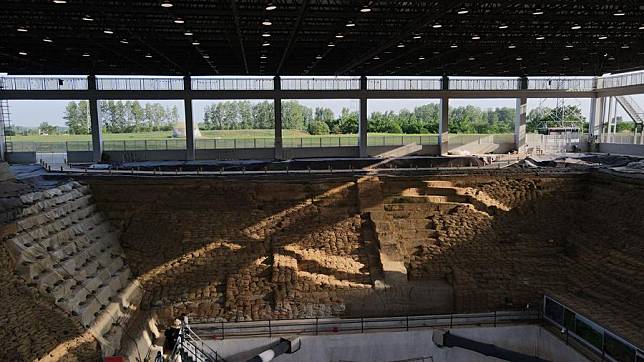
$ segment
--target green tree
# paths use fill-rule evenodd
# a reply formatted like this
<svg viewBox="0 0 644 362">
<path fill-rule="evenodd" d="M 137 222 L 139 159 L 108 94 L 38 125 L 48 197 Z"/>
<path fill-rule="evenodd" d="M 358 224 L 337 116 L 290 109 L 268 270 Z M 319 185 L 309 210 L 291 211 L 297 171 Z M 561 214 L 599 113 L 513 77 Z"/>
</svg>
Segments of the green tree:
<svg viewBox="0 0 644 362">
<path fill-rule="evenodd" d="M 88 107 L 88 101 L 81 101 L 78 103 L 72 101 L 66 105 L 65 112 L 63 117 L 66 121 L 65 123 L 68 128 L 70 134 L 90 134 L 90 125 Z"/>
<path fill-rule="evenodd" d="M 330 131 L 327 123 L 319 120 L 315 120 L 309 124 L 307 128 L 308 133 L 312 135 L 325 135 L 330 133 Z"/>
</svg>

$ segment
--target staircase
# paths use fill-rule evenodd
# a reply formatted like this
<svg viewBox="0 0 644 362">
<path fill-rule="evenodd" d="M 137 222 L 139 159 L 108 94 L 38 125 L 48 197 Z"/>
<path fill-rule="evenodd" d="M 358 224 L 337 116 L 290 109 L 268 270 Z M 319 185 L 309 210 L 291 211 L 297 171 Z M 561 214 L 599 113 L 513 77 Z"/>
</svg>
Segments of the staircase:
<svg viewBox="0 0 644 362">
<path fill-rule="evenodd" d="M 174 361 L 176 355 L 180 355 L 182 361 L 199 362 L 209 362 L 226 361 L 220 357 L 218 353 L 207 345 L 203 341 L 197 334 L 193 332 L 189 326 L 184 325 L 181 329 L 180 335 L 171 356 L 169 360 Z"/>
<path fill-rule="evenodd" d="M 635 100 L 630 96 L 617 96 L 616 98 L 617 100 L 631 118 L 633 122 L 639 125 L 644 124 L 644 112 L 639 106 Z"/>
</svg>

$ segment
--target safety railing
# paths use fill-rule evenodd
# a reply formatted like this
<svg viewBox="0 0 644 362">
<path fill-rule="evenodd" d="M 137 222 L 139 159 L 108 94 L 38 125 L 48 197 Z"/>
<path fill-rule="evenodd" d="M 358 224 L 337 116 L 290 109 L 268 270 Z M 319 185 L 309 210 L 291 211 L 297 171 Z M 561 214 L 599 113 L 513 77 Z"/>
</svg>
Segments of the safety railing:
<svg viewBox="0 0 644 362">
<path fill-rule="evenodd" d="M 480 144 L 497 144 L 514 143 L 514 134 L 510 133 L 504 134 L 457 134 L 453 133 L 448 135 L 448 141 L 450 145 L 455 145 Z"/>
<path fill-rule="evenodd" d="M 576 312 L 571 308 L 558 301 L 553 297 L 547 295 L 544 296 L 543 311 L 543 316 L 545 320 L 550 322 L 559 327 L 566 338 L 570 336 L 588 348 L 609 361 L 640 361 L 644 359 L 644 351 L 629 341 L 625 338 L 593 321 L 588 317 Z"/>
<path fill-rule="evenodd" d="M 195 362 L 211 362 L 226 361 L 215 350 L 210 347 L 196 334 L 186 325 L 182 325 L 175 345 L 169 360 L 174 362 L 177 355 L 182 355 L 182 360 L 184 359 Z"/>
<path fill-rule="evenodd" d="M 644 145 L 644 133 L 602 133 L 600 137 L 600 142 L 603 143 L 626 144 Z"/>
<path fill-rule="evenodd" d="M 192 329 L 202 338 L 214 338 L 218 339 L 256 337 L 268 337 L 290 335 L 314 335 L 360 333 L 379 331 L 405 331 L 422 328 L 469 326 L 495 326 L 507 324 L 532 322 L 540 320 L 540 312 L 535 310 L 524 310 L 522 311 L 505 311 L 465 314 L 452 314 L 408 316 L 373 318 L 353 318 L 341 319 L 337 318 L 317 319 L 265 320 L 266 321 L 205 323 L 193 324 Z"/>
<path fill-rule="evenodd" d="M 185 139 L 166 139 L 164 140 L 119 140 L 103 141 L 103 151 L 143 151 L 166 150 L 186 150 L 186 143 Z"/>
<path fill-rule="evenodd" d="M 354 135 L 342 135 L 338 136 L 312 137 L 287 137 L 283 138 L 283 148 L 300 148 L 323 147 L 356 147 L 358 144 L 358 137 Z"/>
<path fill-rule="evenodd" d="M 553 90 L 576 91 L 590 91 L 594 90 L 596 85 L 594 77 L 530 77 L 528 80 L 528 90 Z"/>
<path fill-rule="evenodd" d="M 15 142 L 11 141 L 7 143 L 7 149 L 13 152 L 25 152 L 48 153 L 64 153 L 68 151 L 92 151 L 92 141 L 78 141 L 56 142 Z"/>
<path fill-rule="evenodd" d="M 401 146 L 409 144 L 415 143 L 419 145 L 438 145 L 438 134 L 428 134 L 426 135 L 368 135 L 367 142 L 367 146 Z"/>
<path fill-rule="evenodd" d="M 183 77 L 120 77 L 98 76 L 96 78 L 96 88 L 99 90 L 111 90 L 144 91 L 159 91 L 182 90 L 184 89 L 184 82 Z"/>
<path fill-rule="evenodd" d="M 360 77 L 281 77 L 281 89 L 284 90 L 360 90 Z"/>
<path fill-rule="evenodd" d="M 512 77 L 495 78 L 491 77 L 469 77 L 465 78 L 461 77 L 449 77 L 449 89 L 452 90 L 515 90 L 519 89 L 520 79 Z"/>
<path fill-rule="evenodd" d="M 442 85 L 441 77 L 368 77 L 367 82 L 367 89 L 370 90 L 440 90 Z"/>
<path fill-rule="evenodd" d="M 274 148 L 274 138 L 266 137 L 262 137 L 260 138 L 227 139 L 222 138 L 220 139 L 199 139 L 195 140 L 195 145 L 196 149 L 234 149 L 257 148 Z"/>
<path fill-rule="evenodd" d="M 191 77 L 192 90 L 207 90 L 211 91 L 230 90 L 270 90 L 274 89 L 273 77 Z"/>
<path fill-rule="evenodd" d="M 86 76 L 1 76 L 4 80 L 4 90 L 37 91 L 72 90 L 88 90 L 88 81 Z"/>
<path fill-rule="evenodd" d="M 638 71 L 634 72 L 605 76 L 598 78 L 597 88 L 600 89 L 610 88 L 631 86 L 636 85 L 644 85 L 644 71 Z"/>
</svg>

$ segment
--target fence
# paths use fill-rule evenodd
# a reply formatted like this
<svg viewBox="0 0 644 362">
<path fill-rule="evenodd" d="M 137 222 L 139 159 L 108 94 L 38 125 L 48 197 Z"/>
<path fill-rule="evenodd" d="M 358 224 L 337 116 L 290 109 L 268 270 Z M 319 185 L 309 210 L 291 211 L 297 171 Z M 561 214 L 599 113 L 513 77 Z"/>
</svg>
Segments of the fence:
<svg viewBox="0 0 644 362">
<path fill-rule="evenodd" d="M 483 78 L 470 77 L 468 78 L 449 78 L 449 89 L 454 90 L 519 90 L 520 80 L 519 78 Z"/>
<path fill-rule="evenodd" d="M 530 77 L 528 80 L 528 89 L 533 90 L 558 90 L 581 91 L 592 91 L 595 87 L 595 81 L 594 77 L 581 77 L 577 78 L 573 77 Z"/>
<path fill-rule="evenodd" d="M 369 77 L 367 80 L 367 89 L 370 90 L 440 90 L 442 86 L 442 82 L 440 77 L 436 77 L 432 78 L 428 77 L 398 77 L 394 78 L 390 77 Z"/>
<path fill-rule="evenodd" d="M 619 74 L 598 78 L 597 88 L 604 88 L 623 87 L 627 86 L 640 85 L 644 84 L 644 71 L 638 71 L 629 73 Z"/>
<path fill-rule="evenodd" d="M 600 139 L 601 143 L 629 144 L 637 144 L 644 145 L 644 133 L 640 134 L 630 133 L 621 133 L 617 134 L 613 133 L 609 134 L 605 133 L 602 133 Z"/>
<path fill-rule="evenodd" d="M 88 90 L 88 81 L 86 76 L 62 76 L 58 77 L 44 76 L 1 76 L 4 80 L 4 90 L 28 90 L 32 91 L 39 90 Z"/>
<path fill-rule="evenodd" d="M 182 77 L 110 77 L 96 76 L 96 85 L 98 90 L 125 90 L 129 91 L 136 90 L 136 91 L 143 90 L 157 91 L 180 90 L 184 90 L 184 82 Z"/>
<path fill-rule="evenodd" d="M 281 89 L 286 90 L 360 90 L 360 77 L 281 77 Z"/>
<path fill-rule="evenodd" d="M 272 90 L 274 86 L 272 77 L 195 77 L 191 77 L 193 90 L 209 90 L 213 91 L 226 90 Z"/>
<path fill-rule="evenodd" d="M 362 333 L 378 331 L 405 331 L 421 328 L 468 326 L 495 326 L 504 324 L 532 322 L 541 320 L 541 315 L 539 311 L 500 311 L 496 312 L 465 314 L 451 314 L 373 318 L 325 319 L 270 320 L 247 322 L 225 322 L 192 324 L 191 328 L 202 338 L 213 338 L 217 339 L 255 337 L 269 337 L 285 335 L 312 335 Z"/>
<path fill-rule="evenodd" d="M 544 319 L 558 326 L 566 336 L 571 336 L 594 352 L 611 361 L 640 361 L 644 360 L 644 351 L 622 337 L 588 318 L 572 310 L 552 297 L 546 295 L 544 298 Z"/>
</svg>

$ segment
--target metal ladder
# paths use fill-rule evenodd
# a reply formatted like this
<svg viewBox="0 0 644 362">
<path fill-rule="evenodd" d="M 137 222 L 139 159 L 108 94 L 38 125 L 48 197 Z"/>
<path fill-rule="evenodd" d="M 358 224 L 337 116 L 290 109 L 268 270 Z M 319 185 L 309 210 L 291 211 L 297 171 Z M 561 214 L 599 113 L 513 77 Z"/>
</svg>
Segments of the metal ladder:
<svg viewBox="0 0 644 362">
<path fill-rule="evenodd" d="M 13 151 L 12 143 L 8 141 L 10 136 L 7 135 L 7 131 L 12 129 L 11 125 L 9 107 L 8 100 L 0 97 L 0 135 L 3 139 L 4 150 L 0 146 L 0 152 L 4 152 L 8 153 Z M 5 81 L 4 77 L 0 76 L 0 91 L 5 90 Z M 0 155 L 0 159 L 3 159 L 2 155 Z"/>
</svg>

